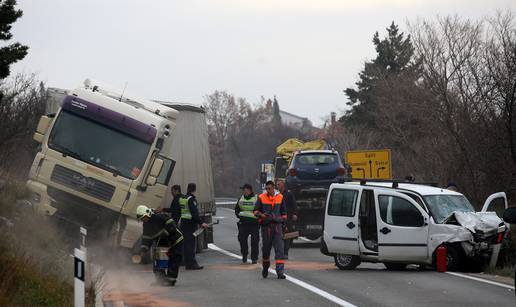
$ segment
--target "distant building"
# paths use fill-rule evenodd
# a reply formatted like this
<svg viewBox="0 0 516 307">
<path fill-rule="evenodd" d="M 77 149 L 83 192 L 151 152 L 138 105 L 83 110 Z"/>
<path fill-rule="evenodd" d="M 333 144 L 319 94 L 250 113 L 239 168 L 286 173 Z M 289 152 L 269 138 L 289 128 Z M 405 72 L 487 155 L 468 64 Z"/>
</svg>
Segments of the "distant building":
<svg viewBox="0 0 516 307">
<path fill-rule="evenodd" d="M 308 118 L 299 116 L 282 110 L 280 110 L 281 121 L 283 125 L 288 126 L 295 127 L 300 129 L 304 127 L 307 128 L 312 128 L 312 123 Z"/>
</svg>

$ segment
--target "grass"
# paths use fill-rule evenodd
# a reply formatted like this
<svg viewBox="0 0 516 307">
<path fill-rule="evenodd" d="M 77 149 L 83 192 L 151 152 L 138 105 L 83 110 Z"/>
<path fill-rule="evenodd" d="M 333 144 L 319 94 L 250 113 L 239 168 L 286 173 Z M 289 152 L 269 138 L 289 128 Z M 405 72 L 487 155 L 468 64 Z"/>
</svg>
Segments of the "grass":
<svg viewBox="0 0 516 307">
<path fill-rule="evenodd" d="M 29 208 L 21 208 L 16 205 L 16 200 L 26 198 L 29 194 L 23 183 L 10 182 L 6 184 L 0 191 L 0 215 L 12 221 L 15 226 L 10 226 L 0 223 L 0 273 L 0 306 L 73 306 L 73 257 L 70 257 L 71 248 L 62 242 L 65 235 L 51 223 L 41 216 L 36 216 Z M 95 294 L 92 288 L 93 282 L 89 282 L 87 292 L 87 306 L 94 306 Z"/>
</svg>

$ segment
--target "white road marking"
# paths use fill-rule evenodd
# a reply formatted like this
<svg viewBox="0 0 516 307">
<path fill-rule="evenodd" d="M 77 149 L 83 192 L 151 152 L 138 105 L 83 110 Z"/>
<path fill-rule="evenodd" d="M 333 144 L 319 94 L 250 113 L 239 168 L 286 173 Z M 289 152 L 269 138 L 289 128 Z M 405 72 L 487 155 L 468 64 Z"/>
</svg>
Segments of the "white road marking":
<svg viewBox="0 0 516 307">
<path fill-rule="evenodd" d="M 323 290 L 309 284 L 303 281 L 285 274 L 287 278 L 285 279 L 318 295 L 328 300 L 341 306 L 352 307 L 356 307 L 356 306 L 346 301 Z M 214 244 L 210 243 L 208 247 L 213 250 L 237 259 L 241 259 L 241 256 L 230 252 L 223 249 Z M 269 272 L 276 275 L 275 270 L 269 268 Z"/>
<path fill-rule="evenodd" d="M 511 290 L 515 290 L 515 287 L 513 286 L 497 282 L 476 277 L 454 272 L 445 272 L 448 274 L 459 277 L 463 278 L 477 281 L 493 285 L 506 288 Z"/>
</svg>

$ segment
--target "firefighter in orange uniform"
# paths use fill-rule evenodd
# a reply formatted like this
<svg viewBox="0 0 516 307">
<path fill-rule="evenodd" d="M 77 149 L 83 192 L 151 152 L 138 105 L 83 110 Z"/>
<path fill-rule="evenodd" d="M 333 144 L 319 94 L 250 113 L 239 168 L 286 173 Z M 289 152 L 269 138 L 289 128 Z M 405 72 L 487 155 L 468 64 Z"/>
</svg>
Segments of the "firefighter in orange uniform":
<svg viewBox="0 0 516 307">
<path fill-rule="evenodd" d="M 271 180 L 266 183 L 266 192 L 260 194 L 255 206 L 254 213 L 259 219 L 261 227 L 262 241 L 262 258 L 263 265 L 262 274 L 263 278 L 267 278 L 270 265 L 270 256 L 272 247 L 274 247 L 275 253 L 275 257 L 276 271 L 278 279 L 285 279 L 284 270 L 284 252 L 283 229 L 283 225 L 287 218 L 286 206 L 282 194 L 276 193 L 274 184 Z"/>
</svg>

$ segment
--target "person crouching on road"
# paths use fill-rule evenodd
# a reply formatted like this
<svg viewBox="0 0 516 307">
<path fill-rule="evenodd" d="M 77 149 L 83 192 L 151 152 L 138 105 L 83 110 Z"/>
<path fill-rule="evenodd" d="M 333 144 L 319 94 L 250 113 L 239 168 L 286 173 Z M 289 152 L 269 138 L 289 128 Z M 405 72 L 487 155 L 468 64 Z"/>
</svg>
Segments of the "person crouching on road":
<svg viewBox="0 0 516 307">
<path fill-rule="evenodd" d="M 168 264 L 168 268 L 166 276 L 170 279 L 172 285 L 174 286 L 178 276 L 179 267 L 182 259 L 183 235 L 172 218 L 165 214 L 159 213 L 155 213 L 153 209 L 143 205 L 137 206 L 137 219 L 143 222 L 143 231 L 141 243 L 141 253 L 142 257 L 145 256 L 154 242 L 160 246 L 168 246 L 169 248 L 168 254 L 169 258 Z"/>
<path fill-rule="evenodd" d="M 196 249 L 196 239 L 193 234 L 197 229 L 199 225 L 205 229 L 209 226 L 200 219 L 197 203 L 194 193 L 196 192 L 196 183 L 189 183 L 187 187 L 187 196 L 180 196 L 179 203 L 181 210 L 181 217 L 180 228 L 185 238 L 184 247 L 185 268 L 188 270 L 199 270 L 204 268 L 198 264 L 195 257 Z"/>
<path fill-rule="evenodd" d="M 270 265 L 270 256 L 272 247 L 274 247 L 275 255 L 276 271 L 278 279 L 285 279 L 284 270 L 284 252 L 283 229 L 283 225 L 287 218 L 286 206 L 285 205 L 282 194 L 275 193 L 275 184 L 271 181 L 266 182 L 266 192 L 260 194 L 257 201 L 254 209 L 254 213 L 259 219 L 259 223 L 261 224 L 262 244 L 262 259 L 263 265 L 262 274 L 263 278 L 267 278 Z"/>
<path fill-rule="evenodd" d="M 260 226 L 258 223 L 258 219 L 253 212 L 257 199 L 257 197 L 254 193 L 250 184 L 245 184 L 240 188 L 243 190 L 243 194 L 239 199 L 235 207 L 235 213 L 239 220 L 237 223 L 238 229 L 238 238 L 242 255 L 242 262 L 246 264 L 248 255 L 248 237 L 251 236 L 251 259 L 253 264 L 257 264 L 259 249 L 259 232 Z"/>
</svg>

